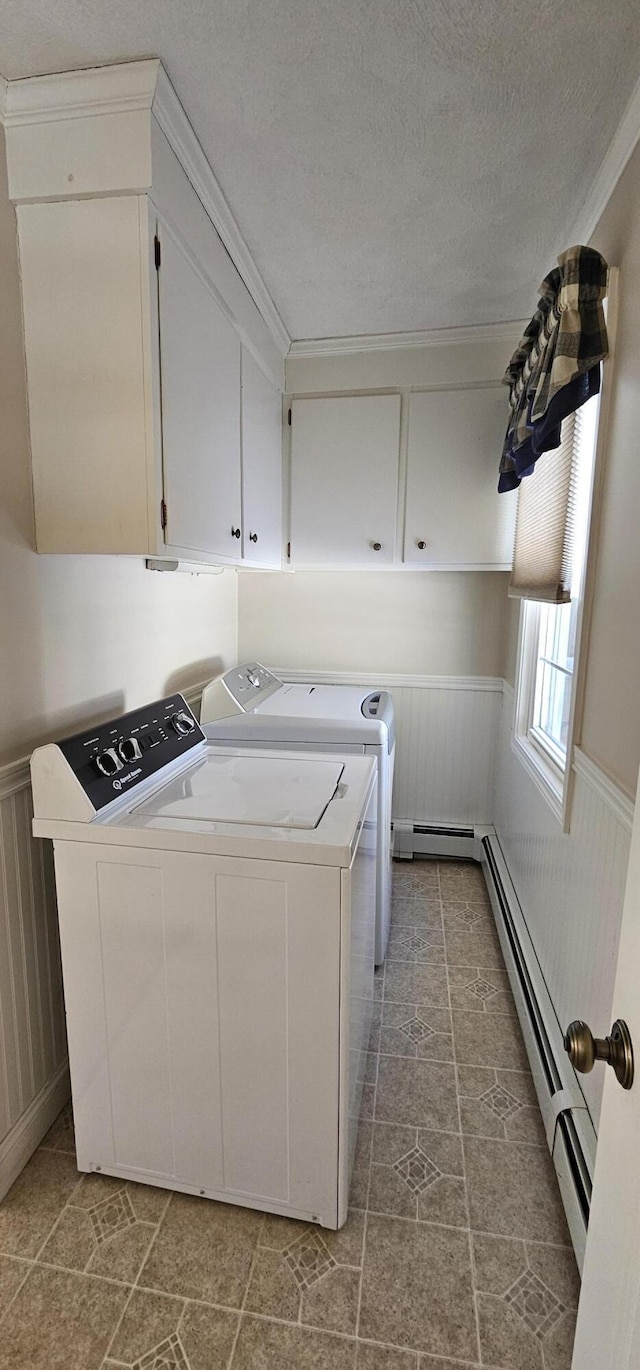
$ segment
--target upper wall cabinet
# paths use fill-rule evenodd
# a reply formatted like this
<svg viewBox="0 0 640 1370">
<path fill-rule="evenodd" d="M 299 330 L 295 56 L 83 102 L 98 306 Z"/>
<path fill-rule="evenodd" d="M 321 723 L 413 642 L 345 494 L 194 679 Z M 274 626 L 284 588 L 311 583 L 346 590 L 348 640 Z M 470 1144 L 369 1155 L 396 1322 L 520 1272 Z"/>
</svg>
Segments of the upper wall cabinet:
<svg viewBox="0 0 640 1370">
<path fill-rule="evenodd" d="M 174 544 L 191 549 L 194 556 L 204 553 L 230 558 L 237 554 L 242 527 L 241 474 L 240 339 L 222 311 L 207 282 L 169 232 L 160 230 L 159 305 L 160 332 L 162 452 L 167 535 Z"/>
<path fill-rule="evenodd" d="M 136 554 L 238 565 L 280 566 L 281 420 L 284 340 L 266 291 L 259 310 L 204 208 L 229 216 L 211 172 L 160 65 L 146 62 L 11 83 L 6 120 L 10 193 L 17 210 L 38 551 Z"/>
<path fill-rule="evenodd" d="M 415 393 L 410 395 L 404 553 L 404 563 L 409 566 L 444 569 L 507 569 L 511 567 L 515 514 L 515 498 L 496 494 L 498 460 L 504 438 L 506 406 L 504 392 L 494 387 Z"/>
<path fill-rule="evenodd" d="M 243 483 L 243 549 L 246 562 L 258 565 L 280 565 L 282 549 L 282 396 L 270 383 L 249 352 L 242 350 L 242 461 Z"/>
<path fill-rule="evenodd" d="M 395 553 L 398 467 L 400 431 L 400 395 L 375 395 L 360 397 L 297 399 L 292 402 L 291 466 L 291 565 L 296 566 L 323 565 L 392 566 Z"/>
<path fill-rule="evenodd" d="M 440 390 L 293 399 L 291 445 L 291 567 L 388 566 L 395 569 L 504 570 L 511 567 L 516 506 L 516 495 L 497 495 L 497 470 L 506 422 L 505 392 L 496 385 L 471 385 Z M 399 488 L 405 499 L 397 513 Z"/>
</svg>

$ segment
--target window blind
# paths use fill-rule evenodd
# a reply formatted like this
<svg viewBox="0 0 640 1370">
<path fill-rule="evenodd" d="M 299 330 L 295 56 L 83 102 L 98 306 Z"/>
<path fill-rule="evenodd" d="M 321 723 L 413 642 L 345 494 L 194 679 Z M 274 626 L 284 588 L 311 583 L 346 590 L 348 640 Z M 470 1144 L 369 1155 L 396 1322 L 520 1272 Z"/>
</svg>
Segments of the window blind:
<svg viewBox="0 0 640 1370">
<path fill-rule="evenodd" d="M 522 480 L 518 493 L 513 569 L 508 596 L 555 603 L 569 602 L 571 595 L 571 582 L 575 547 L 580 447 L 577 415 L 573 412 L 562 423 L 560 447 L 539 456 L 533 475 Z"/>
</svg>

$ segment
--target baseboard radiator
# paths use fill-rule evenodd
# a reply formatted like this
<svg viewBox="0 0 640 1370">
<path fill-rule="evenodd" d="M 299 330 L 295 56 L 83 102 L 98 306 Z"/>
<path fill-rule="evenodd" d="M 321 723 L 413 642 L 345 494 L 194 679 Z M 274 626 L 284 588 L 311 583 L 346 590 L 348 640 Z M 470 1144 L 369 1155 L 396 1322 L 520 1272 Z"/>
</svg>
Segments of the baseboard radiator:
<svg viewBox="0 0 640 1370">
<path fill-rule="evenodd" d="M 549 1148 L 553 1160 L 578 1264 L 582 1270 L 589 1213 L 597 1136 L 577 1077 L 563 1049 L 563 1036 L 495 830 L 491 827 L 394 824 L 394 857 L 407 860 L 414 855 L 475 860 L 482 866 L 529 1059 Z"/>
<path fill-rule="evenodd" d="M 414 855 L 436 857 L 450 857 L 460 859 L 477 859 L 477 833 L 481 831 L 471 826 L 458 825 L 416 824 L 397 820 L 393 821 L 393 848 L 394 858 L 400 860 L 411 860 Z M 490 829 L 481 829 L 482 833 Z"/>
</svg>

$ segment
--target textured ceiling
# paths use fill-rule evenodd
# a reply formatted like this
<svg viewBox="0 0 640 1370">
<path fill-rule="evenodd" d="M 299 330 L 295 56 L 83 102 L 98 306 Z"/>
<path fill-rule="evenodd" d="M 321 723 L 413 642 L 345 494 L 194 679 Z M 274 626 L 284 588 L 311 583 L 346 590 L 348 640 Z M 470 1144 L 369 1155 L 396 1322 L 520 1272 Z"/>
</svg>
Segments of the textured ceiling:
<svg viewBox="0 0 640 1370">
<path fill-rule="evenodd" d="M 610 142 L 640 70 L 640 4 L 635 0 L 564 0 L 271 0 L 2 0 L 0 19 L 0 71 L 7 79 L 146 56 L 161 57 L 292 337 L 300 338 L 414 330 L 519 318 L 531 312 L 539 279 L 554 262 Z"/>
</svg>

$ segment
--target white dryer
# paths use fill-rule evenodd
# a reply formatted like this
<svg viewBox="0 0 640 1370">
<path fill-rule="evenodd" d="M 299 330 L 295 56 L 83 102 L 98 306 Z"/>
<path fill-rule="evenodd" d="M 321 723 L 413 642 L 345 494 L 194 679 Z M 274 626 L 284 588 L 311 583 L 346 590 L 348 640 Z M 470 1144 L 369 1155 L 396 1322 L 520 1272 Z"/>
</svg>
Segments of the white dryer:
<svg viewBox="0 0 640 1370">
<path fill-rule="evenodd" d="M 373 1004 L 376 813 L 376 768 L 372 758 L 210 746 L 181 696 L 173 696 L 65 741 L 37 749 L 31 760 L 36 836 L 53 838 L 78 1167 L 338 1227 L 344 1223 Z"/>
<path fill-rule="evenodd" d="M 218 744 L 239 745 L 283 746 L 323 752 L 362 753 L 376 758 L 378 772 L 378 833 L 376 907 L 376 966 L 385 960 L 391 915 L 392 845 L 392 797 L 395 751 L 394 709 L 392 696 L 386 691 L 371 692 L 359 686 L 285 683 L 258 662 L 240 665 L 212 681 L 203 691 L 200 720 L 206 735 Z"/>
</svg>

